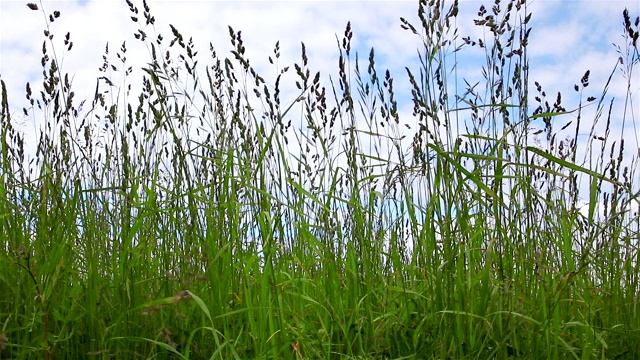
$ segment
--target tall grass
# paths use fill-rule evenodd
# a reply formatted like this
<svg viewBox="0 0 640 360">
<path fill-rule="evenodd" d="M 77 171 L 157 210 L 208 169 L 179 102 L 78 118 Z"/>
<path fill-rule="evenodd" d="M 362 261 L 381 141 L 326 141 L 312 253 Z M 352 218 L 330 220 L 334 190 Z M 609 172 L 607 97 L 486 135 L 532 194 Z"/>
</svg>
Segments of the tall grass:
<svg viewBox="0 0 640 360">
<path fill-rule="evenodd" d="M 339 40 L 338 74 L 328 78 L 313 71 L 303 43 L 300 62 L 280 69 L 275 80 L 260 77 L 246 57 L 241 33 L 229 27 L 233 56 L 221 59 L 211 45 L 209 66 L 198 67 L 195 44 L 173 27 L 169 38 L 155 34 L 154 19 L 145 1 L 143 11 L 127 0 L 140 42 L 151 56 L 140 84 L 131 83 L 126 46 L 106 48 L 94 98 L 78 104 L 67 75 L 58 66 L 74 44 L 67 33 L 62 56 L 50 36 L 43 47 L 43 91 L 36 95 L 27 83 L 28 116 L 42 120 L 35 159 L 24 155 L 30 145 L 15 128 L 2 80 L 0 208 L 0 358 L 129 359 L 479 359 L 516 357 L 546 359 L 638 359 L 640 338 L 638 250 L 639 215 L 638 146 L 610 136 L 611 122 L 623 123 L 626 131 L 637 131 L 633 109 L 633 67 L 638 63 L 638 25 L 625 10 L 620 60 L 611 73 L 622 71 L 630 83 L 624 109 L 612 109 L 606 88 L 598 98 L 590 96 L 589 72 L 575 82 L 581 101 L 567 110 L 560 95 L 547 97 L 541 84 L 529 82 L 527 44 L 531 30 L 524 0 L 482 7 L 474 24 L 486 30 L 486 39 L 460 38 L 455 27 L 459 4 L 420 1 L 417 22 L 401 19 L 402 28 L 423 40 L 419 68 L 406 68 L 414 104 L 412 117 L 401 118 L 393 76 L 376 68 L 373 48 L 364 63 L 351 51 L 352 30 L 349 24 Z M 472 86 L 457 76 L 456 60 L 464 50 L 485 52 L 484 81 Z M 297 85 L 293 102 L 283 99 L 286 80 Z M 48 32 L 61 13 L 44 13 Z M 583 108 L 597 106 L 594 119 L 584 117 Z M 276 64 L 280 51 L 278 43 L 268 60 Z M 109 80 L 116 73 L 124 74 L 122 85 Z M 30 4 L 31 9 L 44 12 L 41 4 Z M 137 96 L 129 93 L 132 86 L 142 89 Z"/>
</svg>

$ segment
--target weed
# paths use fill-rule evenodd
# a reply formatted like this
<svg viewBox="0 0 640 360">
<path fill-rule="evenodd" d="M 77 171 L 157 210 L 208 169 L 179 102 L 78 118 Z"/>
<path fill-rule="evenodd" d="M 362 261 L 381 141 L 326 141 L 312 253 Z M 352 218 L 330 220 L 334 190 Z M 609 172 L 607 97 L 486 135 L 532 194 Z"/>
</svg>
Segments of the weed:
<svg viewBox="0 0 640 360">
<path fill-rule="evenodd" d="M 139 96 L 130 98 L 128 46 L 106 47 L 94 98 L 79 104 L 55 47 L 50 23 L 61 19 L 61 12 L 45 13 L 42 5 L 28 4 L 31 10 L 44 12 L 47 25 L 42 51 L 43 91 L 36 95 L 26 84 L 27 116 L 44 115 L 35 159 L 25 159 L 25 138 L 14 129 L 2 80 L 0 206 L 0 231 L 5 251 L 0 254 L 0 355 L 9 358 L 303 359 L 382 358 L 635 358 L 640 334 L 638 260 L 638 154 L 625 163 L 625 142 L 610 137 L 611 124 L 620 115 L 629 120 L 630 96 L 622 113 L 614 117 L 606 96 L 588 97 L 589 70 L 576 84 L 581 101 L 568 111 L 560 94 L 549 97 L 537 81 L 530 94 L 528 49 L 531 16 L 522 0 L 480 7 L 475 24 L 485 30 L 485 39 L 460 38 L 454 25 L 459 3 L 420 1 L 417 25 L 402 17 L 400 26 L 423 40 L 419 69 L 406 68 L 413 104 L 412 117 L 401 117 L 392 73 L 378 70 L 372 48 L 365 71 L 352 51 L 353 30 L 349 23 L 338 41 L 338 73 L 327 90 L 323 75 L 313 71 L 303 43 L 300 62 L 279 69 L 272 83 L 259 75 L 246 55 L 242 33 L 229 27 L 233 56 L 221 59 L 211 45 L 210 63 L 201 74 L 195 44 L 172 25 L 170 38 L 155 34 L 155 19 L 145 0 L 142 10 L 127 0 L 139 44 L 147 48 L 151 60 L 143 70 Z M 484 82 L 458 92 L 454 55 L 471 47 L 485 52 Z M 633 65 L 638 63 L 638 20 L 623 12 L 625 40 L 615 72 L 621 68 L 631 82 Z M 283 82 L 295 75 L 296 96 L 285 101 Z M 584 119 L 584 106 L 597 106 L 596 119 Z M 69 33 L 63 37 L 65 54 L 74 47 Z M 278 42 L 268 62 L 276 64 L 281 52 Z M 122 73 L 124 88 L 119 88 L 111 77 Z M 588 141 L 578 140 L 591 123 Z M 596 130 L 600 121 L 606 122 L 604 133 Z"/>
</svg>

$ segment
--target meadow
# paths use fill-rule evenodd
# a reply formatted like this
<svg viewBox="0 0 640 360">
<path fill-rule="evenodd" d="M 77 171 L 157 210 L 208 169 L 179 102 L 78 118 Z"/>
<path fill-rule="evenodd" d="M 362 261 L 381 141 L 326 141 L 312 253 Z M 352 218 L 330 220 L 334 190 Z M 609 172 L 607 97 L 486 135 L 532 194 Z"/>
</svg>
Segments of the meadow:
<svg viewBox="0 0 640 360">
<path fill-rule="evenodd" d="M 252 61 L 278 62 L 279 44 L 262 59 L 247 59 L 241 32 L 228 27 L 233 51 L 226 57 L 200 49 L 174 26 L 168 36 L 156 34 L 151 8 L 128 1 L 138 43 L 107 47 L 94 94 L 76 94 L 60 63 L 73 48 L 73 34 L 52 34 L 49 24 L 64 20 L 64 14 L 29 3 L 34 15 L 45 14 L 41 93 L 26 85 L 24 115 L 41 122 L 35 144 L 16 129 L 3 80 L 0 116 L 0 359 L 640 359 L 639 215 L 640 185 L 638 146 L 610 136 L 610 127 L 622 121 L 635 130 L 638 104 L 633 102 L 633 67 L 638 65 L 639 18 L 620 9 L 620 61 L 612 71 L 626 73 L 630 82 L 624 108 L 614 110 L 606 88 L 592 97 L 589 79 L 593 69 L 574 81 L 579 103 L 565 107 L 561 94 L 546 94 L 544 85 L 529 79 L 528 41 L 531 30 L 524 0 L 498 1 L 481 8 L 475 21 L 491 40 L 483 42 L 456 33 L 457 5 L 434 0 L 419 2 L 416 21 L 400 20 L 408 36 L 421 36 L 420 67 L 398 75 L 376 68 L 374 49 L 357 57 L 351 48 L 353 32 L 349 23 L 337 39 L 338 63 L 335 75 L 315 72 L 302 43 L 299 62 L 280 67 L 276 78 L 264 78 L 252 68 Z M 483 84 L 452 83 L 456 56 L 470 49 L 484 50 Z M 398 110 L 394 76 L 409 78 L 414 114 L 404 119 Z M 148 67 L 133 70 L 126 63 L 127 46 L 145 46 L 149 55 Z M 137 95 L 109 80 L 112 73 L 142 74 Z M 295 99 L 283 99 L 283 88 L 295 85 Z M 597 107 L 595 118 L 582 115 L 586 106 Z M 29 147 L 37 147 L 35 157 L 26 156 Z"/>
</svg>

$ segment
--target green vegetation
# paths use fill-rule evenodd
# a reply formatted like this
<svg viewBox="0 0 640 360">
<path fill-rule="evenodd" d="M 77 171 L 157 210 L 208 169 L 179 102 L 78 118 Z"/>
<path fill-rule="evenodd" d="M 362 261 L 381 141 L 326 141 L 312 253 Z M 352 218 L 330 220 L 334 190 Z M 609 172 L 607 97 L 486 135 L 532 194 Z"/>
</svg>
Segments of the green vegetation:
<svg viewBox="0 0 640 360">
<path fill-rule="evenodd" d="M 12 126 L 5 85 L 2 81 L 0 205 L 0 358 L 25 359 L 505 359 L 637 359 L 640 331 L 638 154 L 624 158 L 626 144 L 610 136 L 610 124 L 624 121 L 633 129 L 630 96 L 623 110 L 611 110 L 605 89 L 599 98 L 588 97 L 589 73 L 575 82 L 580 104 L 566 110 L 559 94 L 548 100 L 537 82 L 537 93 L 529 93 L 527 46 L 530 16 L 520 0 L 480 13 L 476 23 L 488 34 L 485 42 L 458 36 L 452 26 L 458 9 L 433 1 L 420 3 L 418 25 L 402 19 L 402 28 L 424 39 L 420 69 L 407 69 L 414 106 L 414 116 L 400 117 L 392 74 L 377 72 L 373 48 L 365 66 L 351 50 L 351 28 L 338 38 L 339 68 L 328 89 L 321 84 L 329 78 L 312 71 L 304 46 L 299 64 L 278 68 L 279 44 L 268 59 L 280 74 L 266 81 L 249 65 L 240 32 L 228 28 L 234 50 L 230 59 L 219 58 L 211 46 L 209 66 L 200 74 L 194 44 L 172 27 L 170 39 L 152 35 L 154 20 L 146 3 L 142 12 L 131 2 L 132 19 L 140 24 L 136 36 L 152 58 L 144 70 L 140 95 L 130 96 L 128 80 L 119 86 L 109 81 L 109 73 L 131 74 L 123 44 L 114 63 L 108 49 L 92 103 L 78 105 L 53 43 L 63 36 L 47 39 L 43 48 L 44 92 L 35 95 L 27 84 L 28 115 L 43 121 L 34 160 L 24 155 L 29 142 Z M 470 48 L 486 52 L 485 82 L 458 93 L 454 56 Z M 638 63 L 638 24 L 625 10 L 621 62 L 613 67 L 631 79 L 633 66 Z M 283 83 L 298 85 L 294 99 L 283 99 Z M 596 119 L 582 118 L 584 106 L 597 106 Z M 64 38 L 65 53 L 73 48 L 70 34 Z M 604 134 L 595 131 L 598 122 L 607 122 Z M 53 11 L 46 22 L 59 21 L 60 13 Z"/>
</svg>

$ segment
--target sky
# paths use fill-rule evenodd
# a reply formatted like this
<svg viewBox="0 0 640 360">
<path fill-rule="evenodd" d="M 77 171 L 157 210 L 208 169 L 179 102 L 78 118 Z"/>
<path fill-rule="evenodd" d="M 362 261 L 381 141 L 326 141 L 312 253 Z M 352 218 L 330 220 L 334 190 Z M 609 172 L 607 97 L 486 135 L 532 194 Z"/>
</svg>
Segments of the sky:
<svg viewBox="0 0 640 360">
<path fill-rule="evenodd" d="M 375 48 L 378 74 L 389 68 L 400 92 L 401 115 L 411 116 L 408 81 L 404 67 L 418 68 L 417 50 L 421 45 L 418 37 L 400 28 L 400 16 L 404 17 L 415 25 L 419 24 L 416 1 L 166 1 L 148 0 L 152 15 L 156 18 L 155 31 L 170 39 L 170 23 L 187 38 L 192 37 L 202 63 L 207 63 L 209 43 L 213 44 L 220 58 L 231 57 L 228 26 L 242 33 L 248 57 L 258 73 L 273 83 L 278 72 L 267 60 L 278 40 L 282 54 L 278 66 L 283 67 L 300 61 L 300 41 L 306 45 L 310 68 L 336 77 L 338 53 L 336 37 L 342 38 L 346 24 L 350 20 L 353 31 L 353 53 L 357 52 L 365 65 L 371 47 Z M 623 45 L 622 11 L 627 7 L 633 19 L 640 14 L 640 1 L 533 0 L 528 2 L 529 12 L 533 13 L 529 51 L 531 83 L 538 81 L 549 94 L 563 93 L 565 107 L 570 110 L 579 104 L 573 89 L 587 70 L 591 70 L 590 84 L 585 96 L 599 96 L 620 55 L 612 44 Z M 72 75 L 77 100 L 92 98 L 106 44 L 109 43 L 113 60 L 123 41 L 127 42 L 129 64 L 140 75 L 139 69 L 149 61 L 149 53 L 133 36 L 139 26 L 131 21 L 129 9 L 124 0 L 32 1 L 50 13 L 58 9 L 62 16 L 50 25 L 60 57 L 63 53 L 62 39 L 68 30 L 74 43 L 74 49 L 63 57 L 62 69 Z M 24 132 L 34 134 L 39 120 L 23 116 L 22 108 L 27 106 L 24 91 L 26 82 L 31 82 L 36 94 L 42 74 L 40 62 L 45 18 L 43 12 L 30 10 L 26 5 L 27 1 L 0 0 L 0 77 L 7 84 L 11 112 L 24 126 Z M 627 149 L 638 149 L 638 117 L 640 113 L 640 73 L 637 68 L 630 81 L 633 101 L 630 113 L 635 117 L 635 127 L 628 121 L 622 130 L 621 116 L 613 116 L 612 137 L 625 139 Z M 457 25 L 460 35 L 476 39 L 484 36 L 481 29 L 472 23 L 481 4 L 490 8 L 493 2 L 461 0 Z M 614 99 L 614 110 L 623 107 L 626 93 L 626 81 L 620 71 L 616 71 L 606 99 Z M 459 76 L 472 80 L 480 73 L 473 57 L 483 54 L 470 51 L 467 59 L 460 55 Z M 142 1 L 132 0 L 142 13 Z"/>
</svg>

